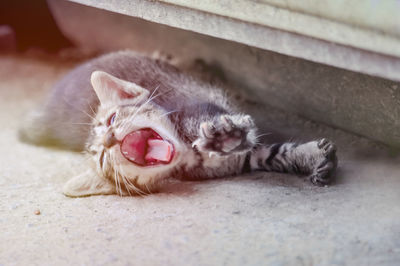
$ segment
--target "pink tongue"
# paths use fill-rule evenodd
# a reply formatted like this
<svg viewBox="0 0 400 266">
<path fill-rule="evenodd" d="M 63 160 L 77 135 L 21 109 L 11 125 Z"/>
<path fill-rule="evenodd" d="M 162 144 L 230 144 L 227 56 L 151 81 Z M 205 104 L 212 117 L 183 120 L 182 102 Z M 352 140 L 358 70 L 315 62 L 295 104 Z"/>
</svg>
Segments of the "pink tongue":
<svg viewBox="0 0 400 266">
<path fill-rule="evenodd" d="M 132 132 L 125 136 L 121 144 L 121 152 L 124 157 L 130 161 L 142 166 L 148 165 L 152 165 L 158 163 L 169 163 L 173 156 L 173 148 L 172 144 L 167 141 L 162 139 L 154 130 L 150 129 L 143 129 L 136 131 Z"/>
<path fill-rule="evenodd" d="M 172 154 L 173 149 L 171 144 L 167 141 L 162 140 L 158 139 L 149 139 L 147 143 L 148 145 L 148 149 L 145 158 L 146 161 L 157 161 L 168 162 L 171 160 Z"/>
</svg>

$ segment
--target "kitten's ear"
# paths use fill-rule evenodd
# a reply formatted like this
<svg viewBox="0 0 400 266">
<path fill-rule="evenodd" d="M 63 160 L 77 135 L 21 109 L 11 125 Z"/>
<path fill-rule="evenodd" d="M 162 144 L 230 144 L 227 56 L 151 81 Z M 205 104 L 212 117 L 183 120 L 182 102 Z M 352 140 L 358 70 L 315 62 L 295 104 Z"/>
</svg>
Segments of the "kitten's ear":
<svg viewBox="0 0 400 266">
<path fill-rule="evenodd" d="M 123 101 L 127 99 L 133 99 L 138 102 L 143 101 L 147 99 L 149 95 L 149 91 L 134 83 L 119 79 L 105 72 L 101 71 L 94 71 L 91 76 L 91 83 L 99 99 L 101 104 L 105 105 L 110 103 L 113 104 Z"/>
<path fill-rule="evenodd" d="M 98 176 L 92 169 L 88 169 L 87 171 L 79 175 L 72 178 L 65 184 L 63 188 L 63 192 L 66 196 L 73 197 L 82 197 L 94 195 L 103 195 L 116 194 L 116 190 L 115 185 L 110 182 L 104 178 Z"/>
</svg>

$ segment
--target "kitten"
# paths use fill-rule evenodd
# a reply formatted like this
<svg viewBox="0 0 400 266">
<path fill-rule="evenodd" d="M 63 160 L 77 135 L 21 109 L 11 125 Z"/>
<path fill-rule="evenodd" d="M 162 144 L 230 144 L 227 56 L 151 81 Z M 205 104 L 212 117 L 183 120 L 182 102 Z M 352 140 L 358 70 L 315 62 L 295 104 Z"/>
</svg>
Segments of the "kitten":
<svg viewBox="0 0 400 266">
<path fill-rule="evenodd" d="M 162 182 L 171 177 L 183 179 L 200 179 L 221 177 L 259 170 L 285 172 L 308 175 L 311 182 L 317 185 L 328 184 L 337 165 L 336 150 L 335 145 L 326 138 L 301 144 L 293 143 L 282 143 L 270 145 L 257 144 L 256 127 L 251 116 L 239 112 L 230 103 L 219 88 L 200 81 L 179 71 L 168 63 L 144 57 L 128 51 L 108 54 L 92 60 L 74 69 L 56 84 L 49 99 L 40 111 L 34 112 L 20 133 L 21 139 L 35 144 L 55 145 L 76 150 L 85 149 L 91 158 L 87 171 L 69 180 L 64 188 L 64 193 L 69 196 L 83 196 L 101 194 L 116 194 L 125 195 L 149 193 L 157 188 Z"/>
</svg>

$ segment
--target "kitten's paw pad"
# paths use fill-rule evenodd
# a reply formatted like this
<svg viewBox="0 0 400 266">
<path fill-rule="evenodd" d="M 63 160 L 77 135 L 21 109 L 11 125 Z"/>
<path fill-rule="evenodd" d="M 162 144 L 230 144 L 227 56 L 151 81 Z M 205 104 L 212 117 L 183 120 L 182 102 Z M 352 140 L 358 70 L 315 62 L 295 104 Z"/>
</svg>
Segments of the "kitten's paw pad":
<svg viewBox="0 0 400 266">
<path fill-rule="evenodd" d="M 192 146 L 196 146 L 200 151 L 216 153 L 220 155 L 224 155 L 235 152 L 240 152 L 248 150 L 255 145 L 255 124 L 249 115 L 222 115 L 215 121 L 210 121 L 201 123 L 200 128 L 200 137 L 195 141 L 194 141 Z"/>
<path fill-rule="evenodd" d="M 323 138 L 324 139 L 319 140 L 317 144 L 318 148 L 320 148 L 322 151 L 324 156 L 327 157 L 334 155 L 335 155 L 336 151 L 336 145 L 331 141 L 327 139 Z"/>
<path fill-rule="evenodd" d="M 326 139 L 322 139 L 318 141 L 318 147 L 322 152 L 323 158 L 316 166 L 311 176 L 310 177 L 310 181 L 314 184 L 319 186 L 323 186 L 329 184 L 332 180 L 333 176 L 333 172 L 336 170 L 337 166 L 336 146 L 333 142 Z"/>
</svg>

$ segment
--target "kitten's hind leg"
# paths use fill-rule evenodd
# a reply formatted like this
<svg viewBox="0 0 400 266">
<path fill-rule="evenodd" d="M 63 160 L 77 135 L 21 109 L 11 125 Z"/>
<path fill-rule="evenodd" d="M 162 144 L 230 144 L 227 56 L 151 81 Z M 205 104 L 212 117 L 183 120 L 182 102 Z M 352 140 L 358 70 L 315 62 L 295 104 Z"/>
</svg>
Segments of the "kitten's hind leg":
<svg viewBox="0 0 400 266">
<path fill-rule="evenodd" d="M 332 179 L 332 175 L 337 166 L 336 147 L 334 143 L 326 139 L 322 139 L 317 141 L 313 141 L 302 144 L 291 143 L 275 144 L 267 146 L 259 146 L 251 153 L 250 164 L 251 170 L 261 170 L 293 173 L 309 175 L 310 180 L 314 185 L 322 186 L 330 183 Z"/>
<path fill-rule="evenodd" d="M 211 154 L 225 155 L 244 152 L 253 148 L 256 142 L 256 128 L 252 118 L 248 115 L 243 115 L 239 114 L 233 115 L 228 115 L 224 114 L 219 116 L 213 120 L 204 122 L 200 124 L 199 137 L 193 142 L 192 146 L 197 148 L 200 152 L 208 152 Z"/>
</svg>

